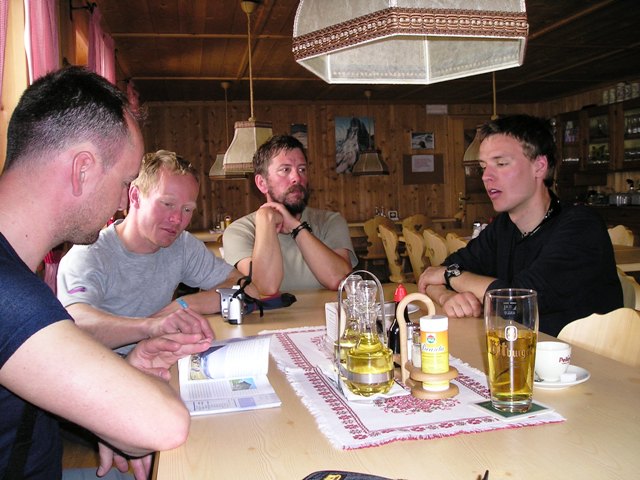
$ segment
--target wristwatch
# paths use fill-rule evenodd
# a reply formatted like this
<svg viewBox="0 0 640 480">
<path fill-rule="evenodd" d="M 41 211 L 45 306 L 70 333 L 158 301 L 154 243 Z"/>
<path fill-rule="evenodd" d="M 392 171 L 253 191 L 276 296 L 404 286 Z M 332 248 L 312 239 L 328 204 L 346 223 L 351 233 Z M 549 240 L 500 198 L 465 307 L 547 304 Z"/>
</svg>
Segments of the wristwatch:
<svg viewBox="0 0 640 480">
<path fill-rule="evenodd" d="M 446 267 L 444 274 L 445 285 L 448 290 L 454 290 L 450 283 L 450 279 L 453 277 L 457 277 L 461 275 L 462 271 L 463 271 L 459 264 L 454 263 Z"/>
</svg>

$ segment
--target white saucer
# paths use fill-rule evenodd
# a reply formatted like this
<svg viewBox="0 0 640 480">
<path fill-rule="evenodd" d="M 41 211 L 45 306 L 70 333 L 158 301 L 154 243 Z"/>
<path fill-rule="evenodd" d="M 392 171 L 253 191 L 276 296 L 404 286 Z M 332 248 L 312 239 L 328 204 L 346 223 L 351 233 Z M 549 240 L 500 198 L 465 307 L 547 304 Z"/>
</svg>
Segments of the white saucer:
<svg viewBox="0 0 640 480">
<path fill-rule="evenodd" d="M 385 316 L 386 318 L 395 316 L 395 303 L 393 302 L 385 302 Z M 409 314 L 416 313 L 419 309 L 419 307 L 415 305 L 410 303 L 411 304 L 408 304 L 406 308 Z"/>
<path fill-rule="evenodd" d="M 541 380 L 542 381 L 535 381 L 534 384 L 535 388 L 553 390 L 562 389 L 577 385 L 586 381 L 590 378 L 590 373 L 585 369 L 574 365 L 570 365 L 567 370 L 567 373 L 576 373 L 576 380 L 567 382 L 558 381 L 554 382 Z"/>
</svg>

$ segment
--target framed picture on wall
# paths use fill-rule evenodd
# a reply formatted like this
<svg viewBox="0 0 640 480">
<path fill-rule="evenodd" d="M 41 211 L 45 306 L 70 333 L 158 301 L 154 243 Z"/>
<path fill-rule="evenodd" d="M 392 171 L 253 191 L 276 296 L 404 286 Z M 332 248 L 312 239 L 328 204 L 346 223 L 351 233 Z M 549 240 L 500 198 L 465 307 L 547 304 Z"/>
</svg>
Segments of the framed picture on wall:
<svg viewBox="0 0 640 480">
<path fill-rule="evenodd" d="M 434 132 L 411 132 L 411 148 L 415 150 L 420 149 L 434 149 L 435 145 L 434 140 Z"/>
<path fill-rule="evenodd" d="M 308 147 L 308 132 L 306 124 L 291 124 L 290 129 L 290 134 L 302 143 L 303 146 L 306 150 Z"/>
<path fill-rule="evenodd" d="M 353 166 L 356 162 L 361 152 L 368 150 L 374 143 L 373 139 L 374 135 L 374 120 L 369 117 L 335 117 L 336 160 L 336 173 L 351 173 Z"/>
</svg>

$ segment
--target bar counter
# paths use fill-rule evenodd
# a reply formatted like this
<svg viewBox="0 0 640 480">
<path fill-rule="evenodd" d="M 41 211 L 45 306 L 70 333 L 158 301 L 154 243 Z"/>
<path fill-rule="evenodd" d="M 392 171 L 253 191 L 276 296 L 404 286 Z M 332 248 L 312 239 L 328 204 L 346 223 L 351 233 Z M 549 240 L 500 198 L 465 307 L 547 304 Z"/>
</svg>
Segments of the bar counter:
<svg viewBox="0 0 640 480">
<path fill-rule="evenodd" d="M 640 396 L 640 370 L 575 347 L 572 354 L 572 364 L 587 369 L 592 377 L 584 383 L 562 390 L 534 390 L 534 399 L 550 406 L 566 418 L 566 422 L 462 435 L 439 439 L 400 441 L 381 446 L 347 451 L 334 448 L 320 431 L 311 415 L 271 359 L 268 376 L 282 403 L 282 407 L 192 418 L 190 437 L 182 447 L 156 455 L 154 474 L 158 480 L 239 479 L 301 479 L 314 471 L 333 469 L 371 473 L 392 478 L 478 480 L 488 468 L 491 479 L 534 479 L 567 478 L 621 479 L 636 478 L 640 469 L 640 411 L 637 407 Z M 254 335 L 264 330 L 273 330 L 309 325 L 324 325 L 324 303 L 336 300 L 336 292 L 324 291 L 294 292 L 298 301 L 289 308 L 267 311 L 262 319 L 255 313 L 245 317 L 243 325 L 235 326 L 224 323 L 219 315 L 210 316 L 210 320 L 218 339 Z M 485 372 L 484 324 L 480 318 L 449 319 L 450 354 Z M 395 284 L 385 285 L 385 299 L 390 301 Z M 409 292 L 415 291 L 415 285 L 408 285 Z"/>
</svg>

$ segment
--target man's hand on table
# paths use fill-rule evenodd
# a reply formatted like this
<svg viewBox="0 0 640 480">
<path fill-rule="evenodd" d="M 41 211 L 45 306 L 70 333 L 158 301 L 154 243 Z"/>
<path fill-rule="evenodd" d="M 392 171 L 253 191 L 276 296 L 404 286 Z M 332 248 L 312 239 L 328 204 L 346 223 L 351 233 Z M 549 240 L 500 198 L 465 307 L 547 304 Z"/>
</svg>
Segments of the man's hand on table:
<svg viewBox="0 0 640 480">
<path fill-rule="evenodd" d="M 166 381 L 170 380 L 171 376 L 169 370 L 181 357 L 205 351 L 211 344 L 212 339 L 203 337 L 202 333 L 173 333 L 147 339 L 139 342 L 131 352 L 127 355 L 126 360 L 129 364 L 141 371 L 150 375 L 156 376 Z M 151 470 L 152 454 L 137 458 L 128 458 L 104 443 L 99 442 L 99 449 L 100 465 L 97 471 L 97 477 L 103 477 L 114 466 L 121 472 L 126 473 L 129 469 L 129 462 L 136 480 L 148 480 Z"/>
<path fill-rule="evenodd" d="M 99 442 L 99 451 L 100 465 L 96 473 L 98 477 L 102 477 L 108 473 L 110 469 L 114 466 L 122 473 L 127 473 L 129 469 L 129 461 L 131 466 L 135 480 L 148 480 L 151 472 L 152 458 L 152 453 L 142 457 L 129 459 L 101 442 Z"/>
<path fill-rule="evenodd" d="M 418 292 L 426 293 L 427 286 L 434 285 L 444 285 L 444 273 L 447 267 L 441 266 L 437 266 L 435 267 L 428 267 L 423 271 L 418 280 Z"/>
<path fill-rule="evenodd" d="M 481 317 L 483 310 L 481 304 L 474 294 L 467 292 L 460 293 L 454 292 L 449 292 L 450 294 L 441 305 L 448 317 L 455 317 L 459 318 L 464 317 Z"/>
<path fill-rule="evenodd" d="M 172 302 L 147 320 L 150 322 L 149 333 L 149 338 L 158 337 L 166 334 L 179 333 L 199 333 L 205 338 L 211 340 L 215 338 L 214 334 L 208 321 L 205 317 L 190 308 L 184 308 L 177 306 L 176 302 Z"/>
<path fill-rule="evenodd" d="M 421 275 L 418 281 L 418 291 L 427 294 L 437 303 L 441 305 L 446 315 L 453 318 L 470 317 L 479 317 L 482 313 L 482 304 L 474 294 L 470 292 L 464 292 L 460 293 L 455 291 L 449 290 L 445 287 L 444 274 L 446 267 L 441 266 L 435 267 L 428 267 Z"/>
<path fill-rule="evenodd" d="M 157 376 L 167 381 L 170 379 L 170 374 L 169 369 L 181 358 L 191 354 L 200 353 L 208 349 L 211 344 L 212 338 L 205 338 L 199 333 L 173 333 L 140 341 L 126 358 L 127 362 L 136 368 L 148 374 Z"/>
</svg>

